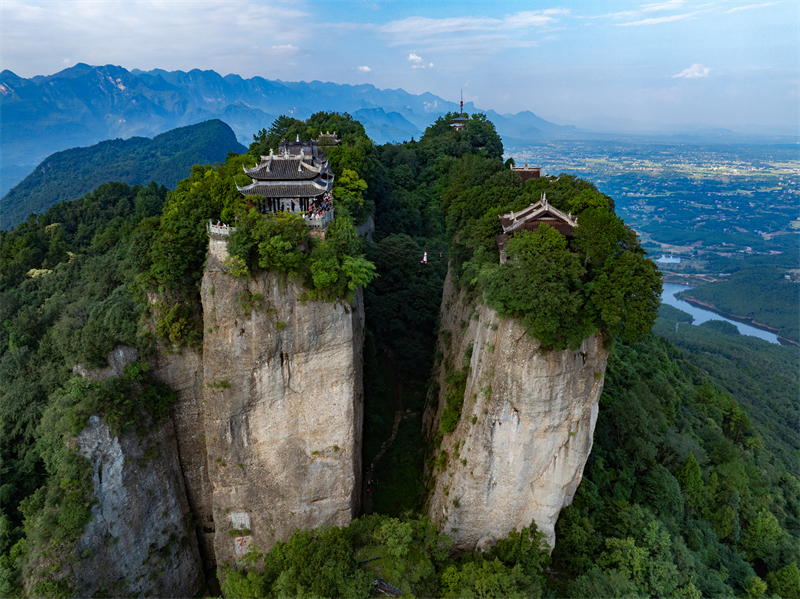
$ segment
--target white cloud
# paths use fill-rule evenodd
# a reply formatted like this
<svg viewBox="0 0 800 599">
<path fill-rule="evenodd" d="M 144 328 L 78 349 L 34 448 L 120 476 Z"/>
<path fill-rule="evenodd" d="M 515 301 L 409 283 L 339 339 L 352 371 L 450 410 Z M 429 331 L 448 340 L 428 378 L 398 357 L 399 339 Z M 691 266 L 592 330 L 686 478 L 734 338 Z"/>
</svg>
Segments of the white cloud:
<svg viewBox="0 0 800 599">
<path fill-rule="evenodd" d="M 703 11 L 696 11 L 694 12 L 668 16 L 656 17 L 618 24 L 618 26 L 631 26 L 652 25 L 683 20 L 699 14 Z"/>
<path fill-rule="evenodd" d="M 724 12 L 731 13 L 743 10 L 747 10 L 756 8 L 760 8 L 774 5 L 774 2 L 768 2 L 770 3 L 753 4 L 735 7 Z"/>
<path fill-rule="evenodd" d="M 360 66 L 356 68 L 358 69 L 357 70 L 362 73 L 368 73 L 372 72 L 372 69 L 370 67 L 366 66 Z"/>
<path fill-rule="evenodd" d="M 63 68 L 62 58 L 67 55 L 74 61 L 97 65 L 113 64 L 146 70 L 154 68 L 189 70 L 195 68 L 214 69 L 223 73 L 234 71 L 244 76 L 264 74 L 265 58 L 302 53 L 301 47 L 314 36 L 307 23 L 314 16 L 298 4 L 248 3 L 180 2 L 118 0 L 114 2 L 79 0 L 64 2 L 1 0 L 2 30 L 0 37 L 4 68 L 10 68 L 22 76 L 53 73 Z M 288 61 L 279 63 L 282 72 L 272 72 L 273 76 L 291 75 Z"/>
<path fill-rule="evenodd" d="M 685 78 L 689 79 L 698 78 L 703 78 L 708 76 L 710 72 L 710 68 L 706 67 L 699 63 L 695 63 L 688 68 L 673 76 L 672 78 Z"/>
<path fill-rule="evenodd" d="M 568 9 L 549 9 L 542 11 L 523 11 L 497 18 L 474 16 L 462 16 L 442 18 L 434 18 L 415 16 L 389 22 L 377 28 L 377 32 L 387 39 L 389 46 L 416 45 L 426 48 L 439 48 L 449 50 L 473 50 L 485 53 L 487 49 L 496 49 L 530 47 L 535 46 L 536 42 L 523 38 L 533 29 L 538 30 L 555 26 L 558 22 L 558 16 L 568 14 Z"/>
<path fill-rule="evenodd" d="M 270 48 L 277 53 L 284 54 L 295 54 L 299 49 L 291 44 L 286 44 L 288 45 L 273 46 Z"/>
<path fill-rule="evenodd" d="M 422 57 L 414 53 L 410 53 L 408 57 L 408 61 L 412 63 L 411 69 L 418 69 L 433 68 L 434 64 L 433 62 L 429 62 L 426 66 Z"/>
</svg>

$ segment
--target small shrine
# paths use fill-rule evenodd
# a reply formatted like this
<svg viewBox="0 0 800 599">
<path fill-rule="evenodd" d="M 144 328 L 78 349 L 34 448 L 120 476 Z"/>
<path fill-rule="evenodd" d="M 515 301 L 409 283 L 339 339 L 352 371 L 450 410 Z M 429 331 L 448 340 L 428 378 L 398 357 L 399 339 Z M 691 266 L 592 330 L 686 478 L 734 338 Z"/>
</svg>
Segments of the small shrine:
<svg viewBox="0 0 800 599">
<path fill-rule="evenodd" d="M 334 215 L 332 191 L 334 176 L 328 160 L 319 150 L 320 145 L 328 147 L 338 145 L 339 141 L 335 134 L 326 133 L 317 140 L 301 141 L 298 136 L 295 142 L 282 141 L 277 154 L 270 150 L 269 156 L 262 156 L 259 164 L 249 169 L 243 166 L 243 170 L 252 180 L 251 184 L 243 187 L 237 186 L 238 191 L 245 196 L 251 196 L 254 204 L 261 213 L 266 214 L 284 211 L 302 213 L 309 227 L 324 232 Z"/>
<path fill-rule="evenodd" d="M 500 263 L 512 259 L 505 254 L 505 249 L 509 239 L 514 233 L 524 230 L 535 231 L 541 224 L 545 223 L 563 235 L 569 237 L 573 236 L 575 227 L 577 227 L 577 218 L 558 209 L 549 204 L 544 192 L 539 201 L 518 212 L 513 212 L 499 216 L 500 223 L 503 229 L 503 234 L 497 236 L 496 240 L 500 251 Z"/>
</svg>

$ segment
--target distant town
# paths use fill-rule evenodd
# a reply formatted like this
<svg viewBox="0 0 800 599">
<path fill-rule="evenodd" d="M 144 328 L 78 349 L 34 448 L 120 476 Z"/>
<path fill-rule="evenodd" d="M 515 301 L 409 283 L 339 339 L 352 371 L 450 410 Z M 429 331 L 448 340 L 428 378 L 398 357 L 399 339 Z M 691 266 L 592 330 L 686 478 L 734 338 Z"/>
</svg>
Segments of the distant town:
<svg viewBox="0 0 800 599">
<path fill-rule="evenodd" d="M 541 164 L 545 174 L 571 173 L 592 180 L 600 190 L 614 198 L 619 215 L 639 233 L 651 254 L 681 257 L 687 261 L 681 268 L 698 272 L 697 258 L 713 253 L 720 256 L 751 255 L 778 255 L 796 251 L 800 226 L 800 162 L 797 158 L 797 147 L 792 145 L 701 145 L 556 141 L 505 150 L 518 163 Z"/>
</svg>

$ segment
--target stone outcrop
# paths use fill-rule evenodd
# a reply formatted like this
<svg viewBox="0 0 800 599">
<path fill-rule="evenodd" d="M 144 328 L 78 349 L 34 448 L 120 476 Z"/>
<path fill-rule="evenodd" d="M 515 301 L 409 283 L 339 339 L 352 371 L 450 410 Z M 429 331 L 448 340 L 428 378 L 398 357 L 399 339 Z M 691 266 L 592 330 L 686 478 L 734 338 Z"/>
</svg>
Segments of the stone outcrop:
<svg viewBox="0 0 800 599">
<path fill-rule="evenodd" d="M 78 452 L 90 461 L 93 473 L 94 489 L 97 502 L 92 508 L 92 521 L 87 524 L 74 552 L 81 557 L 74 567 L 74 584 L 80 596 L 94 596 L 98 594 L 170 597 L 193 597 L 205 582 L 178 459 L 174 431 L 170 418 L 142 438 L 133 432 L 120 437 L 112 436 L 102 417 L 90 416 L 89 424 L 78 436 Z"/>
<path fill-rule="evenodd" d="M 466 384 L 461 418 L 453 432 L 444 436 L 437 457 L 443 458 L 441 451 L 447 451 L 447 458 L 426 475 L 436 477 L 429 500 L 429 514 L 452 539 L 458 552 L 486 549 L 513 529 L 520 530 L 535 520 L 552 548 L 555 540 L 554 527 L 561 509 L 571 503 L 580 481 L 591 447 L 608 354 L 597 337 L 585 339 L 579 350 L 543 353 L 538 343 L 527 336 L 518 320 L 501 318 L 489 307 L 468 302 L 454 287 L 448 274 L 443 295 L 440 349 L 445 355 L 436 372 L 440 388 L 439 397 L 431 398 L 425 422 L 431 436 L 438 432 L 449 384 L 445 382 L 446 369 L 466 369 Z"/>
<path fill-rule="evenodd" d="M 73 373 L 90 380 L 97 381 L 103 380 L 122 375 L 125 367 L 135 362 L 138 358 L 138 351 L 133 348 L 121 345 L 117 347 L 109 353 L 107 360 L 109 365 L 106 369 L 88 368 L 82 363 L 76 364 L 73 368 Z"/>
<path fill-rule="evenodd" d="M 354 303 L 304 301 L 305 289 L 274 273 L 263 273 L 248 281 L 234 279 L 222 265 L 227 253 L 224 239 L 212 237 L 201 293 L 204 313 L 203 370 L 204 392 L 204 425 L 213 508 L 215 557 L 218 563 L 232 562 L 254 543 L 264 552 L 278 540 L 288 538 L 296 528 L 311 529 L 321 524 L 346 525 L 359 513 L 363 403 L 361 354 L 364 318 L 362 295 L 358 292 Z"/>
</svg>

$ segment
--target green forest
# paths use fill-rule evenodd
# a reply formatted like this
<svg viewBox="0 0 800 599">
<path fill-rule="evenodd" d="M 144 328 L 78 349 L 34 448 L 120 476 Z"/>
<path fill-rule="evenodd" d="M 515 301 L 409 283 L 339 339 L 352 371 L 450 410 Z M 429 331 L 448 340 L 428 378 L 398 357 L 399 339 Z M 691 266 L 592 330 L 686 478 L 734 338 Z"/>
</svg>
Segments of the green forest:
<svg viewBox="0 0 800 599">
<path fill-rule="evenodd" d="M 633 233 L 614 213 L 614 202 L 588 182 L 566 175 L 523 182 L 502 160 L 502 142 L 485 116 L 471 115 L 467 131 L 453 132 L 444 116 L 417 141 L 376 146 L 349 115 L 319 113 L 304 122 L 283 116 L 257 135 L 248 152 L 211 167 L 199 165 L 172 191 L 157 185 L 103 184 L 81 199 L 62 203 L 0 235 L 0 469 L 0 595 L 15 596 L 41 562 L 57 572 L 88 519 L 93 493 L 86 460 L 70 449 L 69 441 L 93 413 L 103 413 L 115 431 L 145 431 L 165 416 L 175 395 L 151 378 L 147 361 L 163 344 L 198 345 L 202 337 L 199 283 L 204 269 L 208 219 L 238 224 L 229 244 L 231 274 L 245 278 L 269 268 L 303 283 L 310 300 L 348 300 L 359 286 L 364 288 L 367 327 L 364 351 L 364 463 L 371 461 L 392 432 L 392 418 L 398 404 L 411 412 L 376 468 L 372 510 L 349 525 L 298 532 L 266 553 L 252 551 L 244 568 L 221 570 L 225 597 L 370 597 L 377 577 L 414 597 L 796 597 L 800 595 L 800 452 L 795 425 L 799 418 L 798 350 L 738 336 L 712 322 L 694 328 L 680 311 L 659 306 L 660 276 Z M 501 541 L 488 553 L 452 555 L 449 542 L 421 512 L 425 494 L 422 413 L 434 361 L 442 287 L 449 268 L 475 301 L 486 301 L 506 317 L 516 317 L 549 351 L 572 347 L 588 334 L 600 332 L 612 348 L 592 452 L 574 502 L 558 519 L 555 548 L 546 547 L 535 523 Z M 335 173 L 336 223 L 324 241 L 312 239 L 291 215 L 260 219 L 234 186 L 250 182 L 241 171 L 285 138 L 309 139 L 335 129 L 343 143 L 326 149 Z M 542 191 L 557 208 L 579 214 L 585 232 L 568 241 L 546 227 L 518 237 L 510 248 L 518 266 L 500 265 L 495 236 L 501 232 L 497 215 L 537 202 Z M 102 383 L 82 383 L 71 371 L 76 362 L 102 366 L 109 351 L 121 343 L 138 349 L 142 359 L 121 377 Z M 35 596 L 73 596 L 68 583 L 51 584 L 39 570 Z M 356 236 L 355 226 L 374 215 L 374 243 Z"/>
<path fill-rule="evenodd" d="M 0 229 L 5 230 L 22 222 L 32 213 L 40 214 L 59 202 L 80 198 L 96 189 L 99 185 L 111 181 L 145 185 L 152 181 L 172 189 L 187 175 L 194 164 L 211 164 L 224 161 L 229 152 L 242 152 L 246 149 L 239 143 L 230 127 L 222 121 L 215 119 L 165 132 L 151 139 L 140 137 L 104 141 L 89 147 L 72 148 L 50 155 L 30 174 L 0 200 Z"/>
</svg>

